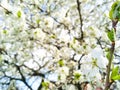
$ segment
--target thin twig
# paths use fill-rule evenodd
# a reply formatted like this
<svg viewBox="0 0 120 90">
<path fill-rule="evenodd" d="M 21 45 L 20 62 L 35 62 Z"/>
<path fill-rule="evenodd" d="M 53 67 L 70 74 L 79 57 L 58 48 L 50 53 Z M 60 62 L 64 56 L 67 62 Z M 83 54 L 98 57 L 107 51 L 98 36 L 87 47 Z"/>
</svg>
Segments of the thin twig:
<svg viewBox="0 0 120 90">
<path fill-rule="evenodd" d="M 77 1 L 77 8 L 79 15 L 80 25 L 80 29 L 81 35 L 80 40 L 83 40 L 83 36 L 84 38 L 83 33 L 83 21 L 81 11 L 81 2 L 78 0 Z"/>
<path fill-rule="evenodd" d="M 112 62 L 115 49 L 115 41 L 112 41 L 111 47 L 110 50 L 110 57 L 107 68 L 107 73 L 105 86 L 105 90 L 108 90 L 113 82 L 114 81 L 110 81 L 110 74 Z M 118 22 L 114 21 L 112 21 L 112 27 L 116 33 L 116 26 Z"/>
</svg>

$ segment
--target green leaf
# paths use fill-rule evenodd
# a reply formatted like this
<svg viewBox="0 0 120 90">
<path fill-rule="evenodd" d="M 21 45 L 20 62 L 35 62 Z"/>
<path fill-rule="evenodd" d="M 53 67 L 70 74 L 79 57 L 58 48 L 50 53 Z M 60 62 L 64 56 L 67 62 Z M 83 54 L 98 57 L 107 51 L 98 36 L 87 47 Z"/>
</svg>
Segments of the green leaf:
<svg viewBox="0 0 120 90">
<path fill-rule="evenodd" d="M 112 10 L 115 10 L 118 5 L 119 1 L 117 1 L 113 3 L 111 7 Z"/>
<path fill-rule="evenodd" d="M 107 59 L 110 60 L 111 55 L 109 51 L 108 51 L 106 55 Z"/>
<path fill-rule="evenodd" d="M 60 67 L 64 66 L 64 60 L 60 59 L 58 62 L 58 63 Z"/>
<path fill-rule="evenodd" d="M 21 17 L 21 13 L 20 9 L 17 13 L 18 18 L 20 18 Z"/>
<path fill-rule="evenodd" d="M 112 8 L 109 12 L 109 15 L 110 19 L 113 19 L 113 12 Z"/>
<path fill-rule="evenodd" d="M 61 80 L 61 76 L 59 74 L 58 79 L 59 80 Z"/>
<path fill-rule="evenodd" d="M 93 31 L 94 31 L 94 28 L 93 27 L 89 27 L 90 30 Z"/>
<path fill-rule="evenodd" d="M 56 37 L 56 35 L 52 35 L 49 37 L 55 39 Z"/>
<path fill-rule="evenodd" d="M 98 66 L 97 63 L 97 58 L 92 58 L 92 66 L 95 67 L 93 66 L 97 67 Z"/>
<path fill-rule="evenodd" d="M 9 32 L 7 30 L 3 30 L 3 34 L 7 34 Z"/>
<path fill-rule="evenodd" d="M 120 80 L 120 75 L 117 75 L 113 77 L 112 80 Z"/>
<path fill-rule="evenodd" d="M 36 22 L 38 25 L 40 21 L 40 19 L 37 19 Z"/>
<path fill-rule="evenodd" d="M 76 43 L 76 39 L 74 37 L 73 39 L 73 44 L 75 44 Z"/>
<path fill-rule="evenodd" d="M 113 28 L 112 30 L 108 31 L 107 34 L 108 37 L 111 42 L 114 42 L 115 41 L 115 37 L 114 33 L 115 35 L 114 30 Z"/>
<path fill-rule="evenodd" d="M 115 19 L 120 20 L 120 1 L 117 1 L 113 3 L 111 7 L 111 11 L 110 9 L 109 14 L 110 19 L 115 20 Z"/>
<path fill-rule="evenodd" d="M 119 66 L 116 66 L 116 67 L 112 69 L 111 78 L 113 80 L 119 80 L 120 79 L 119 70 Z"/>
<path fill-rule="evenodd" d="M 47 89 L 49 85 L 49 82 L 42 82 L 42 86 L 46 88 Z"/>
<path fill-rule="evenodd" d="M 77 80 L 79 80 L 81 75 L 80 73 L 75 73 L 74 75 L 74 79 Z"/>
<path fill-rule="evenodd" d="M 83 45 L 83 48 L 86 49 L 87 47 L 87 45 Z"/>
</svg>

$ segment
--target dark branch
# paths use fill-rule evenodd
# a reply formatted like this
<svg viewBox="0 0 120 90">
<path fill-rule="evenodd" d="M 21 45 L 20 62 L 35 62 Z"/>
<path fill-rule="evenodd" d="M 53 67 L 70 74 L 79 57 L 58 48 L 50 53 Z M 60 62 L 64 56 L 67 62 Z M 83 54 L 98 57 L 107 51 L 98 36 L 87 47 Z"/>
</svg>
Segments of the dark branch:
<svg viewBox="0 0 120 90">
<path fill-rule="evenodd" d="M 17 65 L 15 65 L 20 74 L 22 79 L 20 80 L 23 81 L 24 84 L 31 90 L 33 90 L 31 86 L 29 85 L 28 84 L 26 81 L 25 77 L 21 71 L 20 69 L 21 67 Z"/>
<path fill-rule="evenodd" d="M 81 65 L 80 62 L 84 55 L 85 57 L 85 54 L 84 54 L 83 53 L 78 62 L 78 68 L 79 70 Z"/>
<path fill-rule="evenodd" d="M 0 8 L 1 6 L 5 11 L 6 14 L 12 14 L 12 12 L 7 9 L 0 4 Z"/>
<path fill-rule="evenodd" d="M 80 40 L 83 40 L 84 36 L 83 35 L 83 21 L 81 11 L 81 2 L 78 0 L 77 1 L 77 9 L 79 14 L 80 26 L 81 35 Z"/>
</svg>

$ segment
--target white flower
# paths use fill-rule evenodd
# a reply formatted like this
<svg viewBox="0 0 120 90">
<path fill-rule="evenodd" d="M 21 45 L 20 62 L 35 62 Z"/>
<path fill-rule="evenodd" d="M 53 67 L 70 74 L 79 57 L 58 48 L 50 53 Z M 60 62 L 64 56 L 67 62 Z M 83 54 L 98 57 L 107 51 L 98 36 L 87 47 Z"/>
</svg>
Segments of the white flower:
<svg viewBox="0 0 120 90">
<path fill-rule="evenodd" d="M 20 28 L 21 30 L 26 30 L 26 29 L 29 26 L 26 23 L 25 15 L 23 9 L 21 7 L 15 6 L 13 6 L 11 11 L 12 11 L 13 15 L 11 17 L 9 16 L 8 19 L 6 20 L 6 22 L 11 23 L 9 26 L 11 25 L 11 27 L 13 27 L 13 28 Z M 10 19 L 8 20 L 8 19 Z M 13 24 L 14 24 L 14 25 Z M 14 27 L 13 26 L 14 26 Z"/>
<path fill-rule="evenodd" d="M 83 73 L 79 70 L 76 70 L 75 69 L 74 74 L 77 73 L 81 74 Z"/>
<path fill-rule="evenodd" d="M 38 5 L 39 5 L 39 0 L 34 0 L 35 4 Z"/>
<path fill-rule="evenodd" d="M 92 50 L 91 55 L 92 58 L 96 58 L 97 60 L 97 65 L 102 68 L 106 68 L 107 63 L 108 65 L 108 61 L 104 56 L 104 54 L 101 48 L 99 46 L 97 47 L 96 48 Z"/>
<path fill-rule="evenodd" d="M 71 21 L 70 17 L 63 17 L 61 20 L 61 22 L 65 24 L 67 27 L 71 25 L 72 21 Z"/>
<path fill-rule="evenodd" d="M 71 38 L 69 34 L 68 35 L 68 30 L 66 30 L 62 29 L 59 36 L 57 37 L 62 41 L 63 41 L 67 43 L 67 42 L 71 41 Z"/>
<path fill-rule="evenodd" d="M 33 30 L 32 29 L 34 37 L 37 38 L 42 37 L 40 36 L 44 34 L 39 32 L 41 32 L 41 29 L 37 28 Z"/>
<path fill-rule="evenodd" d="M 48 29 L 52 29 L 53 28 L 53 24 L 54 20 L 50 17 L 45 17 L 44 22 L 44 26 L 48 28 Z"/>
<path fill-rule="evenodd" d="M 64 59 L 69 59 L 72 52 L 71 53 L 71 49 L 64 47 L 60 50 L 60 56 Z"/>
<path fill-rule="evenodd" d="M 66 66 L 64 66 L 60 68 L 61 73 L 66 74 L 64 75 L 69 75 L 69 68 Z"/>
<path fill-rule="evenodd" d="M 65 90 L 77 90 L 77 89 L 74 85 L 70 84 L 71 85 L 67 85 Z"/>
<path fill-rule="evenodd" d="M 65 82 L 66 81 L 66 77 L 68 77 L 64 74 L 60 74 L 59 78 L 61 82 Z"/>
<path fill-rule="evenodd" d="M 120 47 L 120 40 L 116 40 L 115 48 L 118 52 L 120 49 L 119 50 Z"/>
<path fill-rule="evenodd" d="M 108 62 L 108 61 L 104 56 L 102 51 L 100 47 L 97 47 L 91 51 L 92 52 L 82 58 L 81 63 L 81 71 L 88 77 L 86 78 L 90 80 L 96 78 L 98 80 L 102 79 L 101 78 L 101 76 L 99 70 L 102 69 L 100 70 L 105 70 L 106 66 Z"/>
<path fill-rule="evenodd" d="M 61 82 L 65 82 L 66 80 L 66 78 L 69 74 L 69 68 L 65 66 L 61 67 L 59 67 L 58 70 L 58 78 Z"/>
<path fill-rule="evenodd" d="M 8 10 L 12 11 L 10 10 L 12 10 L 12 6 L 10 6 L 10 3 L 9 5 L 8 0 L 2 0 L 1 2 L 1 6 L 2 6 Z"/>
<path fill-rule="evenodd" d="M 58 12 L 54 13 L 54 17 L 57 17 L 61 22 L 62 18 L 64 18 L 66 14 L 66 12 L 67 12 L 69 8 L 65 7 L 63 7 L 59 9 Z"/>
</svg>

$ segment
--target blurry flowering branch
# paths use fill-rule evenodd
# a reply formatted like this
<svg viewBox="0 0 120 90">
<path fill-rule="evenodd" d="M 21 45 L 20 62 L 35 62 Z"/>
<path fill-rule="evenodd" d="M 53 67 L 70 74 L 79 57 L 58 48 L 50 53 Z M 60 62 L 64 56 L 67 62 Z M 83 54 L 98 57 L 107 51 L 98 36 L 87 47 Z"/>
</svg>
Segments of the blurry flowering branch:
<svg viewBox="0 0 120 90">
<path fill-rule="evenodd" d="M 112 84 L 115 80 L 120 80 L 119 67 L 118 66 L 116 67 L 114 66 L 113 68 L 112 65 L 114 63 L 112 63 L 114 59 L 115 44 L 116 43 L 115 39 L 116 35 L 116 26 L 118 22 L 120 19 L 120 15 L 119 11 L 120 7 L 120 1 L 116 1 L 112 4 L 111 9 L 109 12 L 109 16 L 112 22 L 112 30 L 108 31 L 108 33 L 107 34 L 109 39 L 111 43 L 111 47 L 108 52 L 106 58 L 107 56 L 108 62 L 107 69 L 107 73 L 105 86 L 105 90 L 108 90 Z M 111 70 L 112 68 L 112 72 Z"/>
<path fill-rule="evenodd" d="M 48 89 L 53 90 L 64 90 L 62 89 L 69 90 L 86 90 L 86 88 L 89 90 L 94 90 L 98 87 L 104 86 L 102 82 L 99 82 L 102 78 L 105 71 L 107 62 L 106 57 L 104 57 L 103 51 L 107 46 L 111 46 L 104 35 L 105 32 L 99 27 L 103 27 L 101 25 L 105 24 L 106 20 L 104 15 L 102 15 L 104 7 L 108 6 L 106 0 L 106 4 L 97 5 L 97 0 L 66 0 L 68 1 L 60 0 L 5 0 L 1 0 L 0 9 L 0 90 L 4 85 L 5 90 L 10 86 L 13 81 L 15 81 L 15 87 L 21 88 L 18 82 L 22 83 L 23 88 L 37 90 L 44 90 Z M 98 86 L 97 87 L 98 83 L 102 84 L 102 85 Z M 99 19 L 99 14 L 101 16 Z M 12 12 L 12 14 L 8 13 Z"/>
</svg>

